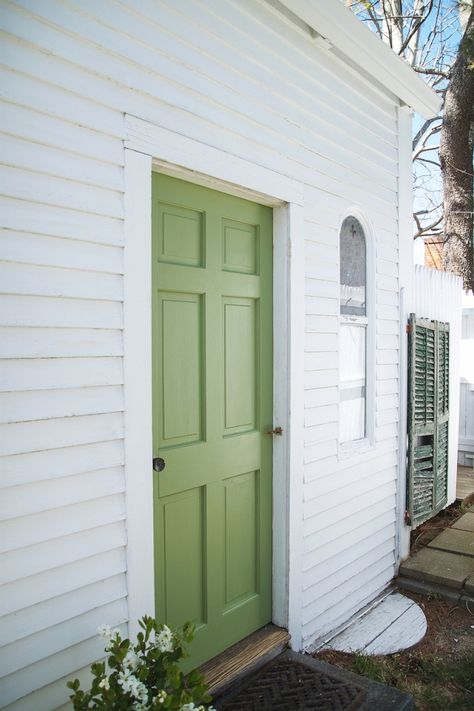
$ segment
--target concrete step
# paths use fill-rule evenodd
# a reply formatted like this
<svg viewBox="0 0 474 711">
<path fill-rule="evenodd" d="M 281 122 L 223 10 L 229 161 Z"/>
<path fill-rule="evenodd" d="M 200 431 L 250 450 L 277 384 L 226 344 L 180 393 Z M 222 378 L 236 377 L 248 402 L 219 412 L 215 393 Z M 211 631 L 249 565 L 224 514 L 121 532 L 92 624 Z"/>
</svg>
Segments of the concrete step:
<svg viewBox="0 0 474 711">
<path fill-rule="evenodd" d="M 467 512 L 450 528 L 446 529 L 425 547 L 400 565 L 399 577 L 397 581 L 401 588 L 423 593 L 434 593 L 444 598 L 455 602 L 472 601 L 474 597 L 474 512 Z"/>
</svg>

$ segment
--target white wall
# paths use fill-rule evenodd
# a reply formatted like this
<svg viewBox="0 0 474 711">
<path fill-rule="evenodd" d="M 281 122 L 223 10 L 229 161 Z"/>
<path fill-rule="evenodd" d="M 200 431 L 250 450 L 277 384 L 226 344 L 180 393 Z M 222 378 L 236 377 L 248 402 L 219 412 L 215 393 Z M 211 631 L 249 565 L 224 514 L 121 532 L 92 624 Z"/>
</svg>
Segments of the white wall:
<svg viewBox="0 0 474 711">
<path fill-rule="evenodd" d="M 395 564 L 399 330 L 398 283 L 398 144 L 396 103 L 260 0 L 189 0 L 185 3 L 77 0 L 12 0 L 1 4 L 2 45 L 0 129 L 2 140 L 0 174 L 4 233 L 0 245 L 2 276 L 1 378 L 3 543 L 0 696 L 6 709 L 52 710 L 66 702 L 65 681 L 101 654 L 95 630 L 99 623 L 127 623 L 125 560 L 122 345 L 124 156 L 124 113 L 134 115 L 247 160 L 306 184 L 304 235 L 306 260 L 305 339 L 305 455 L 295 476 L 304 476 L 302 639 L 306 646 L 335 627 L 376 595 L 392 577 Z M 342 460 L 338 455 L 338 309 L 339 275 L 338 232 L 341 216 L 355 204 L 370 225 L 376 241 L 376 317 L 374 444 L 367 451 Z"/>
<path fill-rule="evenodd" d="M 462 279 L 452 274 L 417 265 L 415 269 L 413 299 L 413 311 L 417 317 L 446 322 L 450 323 L 450 363 L 449 386 L 449 443 L 448 466 L 448 503 L 452 503 L 456 497 L 457 457 L 458 441 L 460 391 L 459 385 L 460 375 L 461 322 Z"/>
<path fill-rule="evenodd" d="M 460 411 L 459 432 L 458 463 L 469 467 L 474 465 L 474 295 L 470 292 L 462 295 L 462 324 L 460 366 Z"/>
</svg>

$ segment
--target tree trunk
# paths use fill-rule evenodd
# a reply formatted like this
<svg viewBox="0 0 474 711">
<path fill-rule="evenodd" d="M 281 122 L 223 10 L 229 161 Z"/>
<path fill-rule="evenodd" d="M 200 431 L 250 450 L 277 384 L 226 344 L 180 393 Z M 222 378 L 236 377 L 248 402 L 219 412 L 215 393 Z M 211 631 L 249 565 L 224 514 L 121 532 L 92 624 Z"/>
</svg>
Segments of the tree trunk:
<svg viewBox="0 0 474 711">
<path fill-rule="evenodd" d="M 471 123 L 474 119 L 474 51 L 474 5 L 471 9 L 455 63 L 452 68 L 449 86 L 446 93 L 443 122 L 440 144 L 440 160 L 443 178 L 445 223 L 444 228 L 445 243 L 444 260 L 445 269 L 462 277 L 465 290 L 474 289 L 473 234 L 473 147 L 470 134 Z"/>
</svg>

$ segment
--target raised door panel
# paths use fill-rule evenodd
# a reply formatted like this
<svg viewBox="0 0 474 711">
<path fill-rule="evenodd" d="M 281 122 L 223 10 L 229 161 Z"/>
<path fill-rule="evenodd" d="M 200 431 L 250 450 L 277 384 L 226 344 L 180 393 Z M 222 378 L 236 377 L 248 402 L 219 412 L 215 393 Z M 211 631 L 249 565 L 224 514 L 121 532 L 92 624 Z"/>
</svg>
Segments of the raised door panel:
<svg viewBox="0 0 474 711">
<path fill-rule="evenodd" d="M 194 294 L 159 292 L 159 331 L 160 349 L 158 355 L 159 383 L 160 381 L 159 407 L 160 439 L 159 444 L 161 448 L 200 441 L 203 435 L 203 424 L 205 415 L 203 383 L 203 319 L 202 296 Z"/>
<path fill-rule="evenodd" d="M 239 475 L 224 481 L 225 499 L 225 600 L 224 611 L 227 612 L 238 605 L 242 604 L 258 593 L 258 560 L 259 556 L 258 525 L 258 516 L 259 472 L 252 472 Z"/>
<path fill-rule="evenodd" d="M 253 299 L 238 299 L 226 297 L 223 304 L 224 360 L 224 394 L 225 408 L 224 429 L 226 436 L 255 429 L 258 418 L 257 408 L 258 404 L 257 374 L 258 354 L 257 305 Z"/>
</svg>

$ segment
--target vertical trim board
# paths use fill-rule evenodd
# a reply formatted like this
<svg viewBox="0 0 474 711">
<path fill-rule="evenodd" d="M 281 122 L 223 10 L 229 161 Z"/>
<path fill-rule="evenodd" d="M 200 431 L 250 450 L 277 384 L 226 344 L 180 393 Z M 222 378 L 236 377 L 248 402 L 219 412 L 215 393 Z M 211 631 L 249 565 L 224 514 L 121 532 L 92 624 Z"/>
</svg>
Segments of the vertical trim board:
<svg viewBox="0 0 474 711">
<path fill-rule="evenodd" d="M 137 620 L 144 614 L 154 614 L 154 578 L 152 448 L 151 309 L 151 180 L 152 161 L 149 156 L 126 148 L 125 153 L 125 270 L 124 293 L 124 366 L 126 491 L 127 513 L 127 575 L 130 634 L 134 636 L 138 630 Z"/>
</svg>

